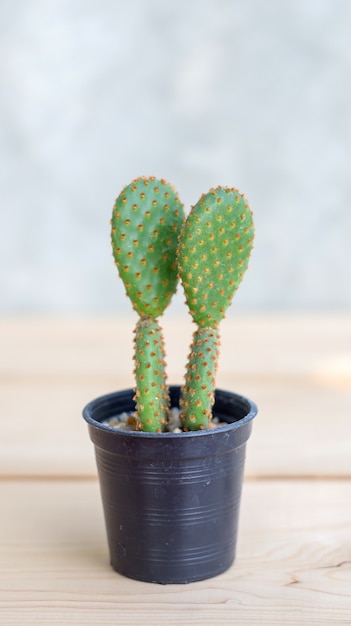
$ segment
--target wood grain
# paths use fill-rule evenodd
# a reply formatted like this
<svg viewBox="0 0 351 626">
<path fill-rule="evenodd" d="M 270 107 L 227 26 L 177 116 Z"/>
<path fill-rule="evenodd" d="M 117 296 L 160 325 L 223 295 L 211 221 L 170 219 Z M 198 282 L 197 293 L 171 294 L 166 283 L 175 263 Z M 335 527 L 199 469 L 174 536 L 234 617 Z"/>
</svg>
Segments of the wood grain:
<svg viewBox="0 0 351 626">
<path fill-rule="evenodd" d="M 260 407 L 248 448 L 236 566 L 217 578 L 185 586 L 157 586 L 124 579 L 110 569 L 93 451 L 81 413 L 82 406 L 94 396 L 133 385 L 131 337 L 135 319 L 0 319 L 0 428 L 0 624 L 5 626 L 100 625 L 120 624 L 124 626 L 165 624 L 224 625 L 314 626 L 351 624 L 351 443 L 348 435 L 351 411 L 351 315 L 272 316 L 230 317 L 222 325 L 222 349 L 217 385 L 251 396 Z M 192 329 L 190 320 L 164 317 L 170 382 L 181 382 Z"/>
<path fill-rule="evenodd" d="M 249 625 L 346 624 L 351 614 L 351 535 L 350 481 L 277 481 L 248 481 L 244 485 L 237 556 L 235 565 L 227 572 L 213 579 L 187 585 L 162 586 L 132 581 L 113 572 L 109 566 L 97 481 L 42 481 L 33 482 L 13 481 L 0 481 L 0 623 L 8 626 L 66 624 L 121 624 L 126 625 L 191 623 L 199 626 L 232 624 Z"/>
<path fill-rule="evenodd" d="M 223 324 L 221 357 L 217 382 L 218 386 L 240 392 L 254 399 L 260 407 L 248 448 L 246 476 L 351 476 L 351 443 L 344 433 L 348 431 L 351 412 L 351 316 L 304 316 L 229 318 Z M 0 444 L 0 476 L 56 475 L 77 476 L 95 475 L 95 465 L 91 447 L 81 415 L 82 408 L 90 399 L 106 392 L 133 386 L 131 338 L 135 319 L 117 319 L 36 320 L 10 319 L 0 321 L 0 394 L 2 438 Z M 174 384 L 181 381 L 192 328 L 189 320 L 171 319 L 163 319 L 168 352 L 169 378 Z"/>
</svg>

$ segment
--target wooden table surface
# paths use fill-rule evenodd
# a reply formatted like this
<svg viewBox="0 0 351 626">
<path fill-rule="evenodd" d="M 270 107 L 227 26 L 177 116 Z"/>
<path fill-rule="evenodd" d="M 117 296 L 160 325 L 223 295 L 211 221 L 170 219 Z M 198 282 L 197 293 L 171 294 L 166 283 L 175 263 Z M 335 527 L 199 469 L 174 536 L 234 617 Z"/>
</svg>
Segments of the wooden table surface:
<svg viewBox="0 0 351 626">
<path fill-rule="evenodd" d="M 243 317 L 236 314 L 222 324 L 222 350 L 216 386 L 244 393 L 257 402 L 259 410 L 248 445 L 236 562 L 229 571 L 213 579 L 192 584 L 162 586 L 129 580 L 110 570 L 93 450 L 80 410 L 92 397 L 133 385 L 131 339 L 135 318 L 71 319 L 4 318 L 0 320 L 0 395 L 1 417 L 0 468 L 0 624 L 4 626 L 21 625 L 173 625 L 320 625 L 351 624 L 351 315 L 272 315 Z M 163 323 L 167 346 L 169 379 L 173 384 L 181 382 L 192 329 L 190 321 L 165 315 Z"/>
</svg>

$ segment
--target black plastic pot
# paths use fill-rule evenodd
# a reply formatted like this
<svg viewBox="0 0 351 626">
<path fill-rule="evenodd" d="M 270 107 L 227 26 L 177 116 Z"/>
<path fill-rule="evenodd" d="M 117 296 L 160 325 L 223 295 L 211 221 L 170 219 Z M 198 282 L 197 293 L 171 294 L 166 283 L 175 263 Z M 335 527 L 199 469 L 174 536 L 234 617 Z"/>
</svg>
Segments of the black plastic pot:
<svg viewBox="0 0 351 626">
<path fill-rule="evenodd" d="M 83 412 L 95 449 L 112 567 L 119 573 L 138 580 L 161 583 L 186 583 L 212 577 L 228 569 L 234 561 L 246 442 L 251 433 L 252 421 L 258 411 L 256 405 L 245 397 L 224 390 L 216 390 L 214 413 L 228 425 L 209 430 L 176 434 L 168 433 L 157 434 L 117 430 L 99 423 L 124 411 L 134 410 L 133 391 L 129 389 L 98 398 L 87 405 Z M 180 387 L 171 387 L 171 406 L 179 406 Z"/>
</svg>

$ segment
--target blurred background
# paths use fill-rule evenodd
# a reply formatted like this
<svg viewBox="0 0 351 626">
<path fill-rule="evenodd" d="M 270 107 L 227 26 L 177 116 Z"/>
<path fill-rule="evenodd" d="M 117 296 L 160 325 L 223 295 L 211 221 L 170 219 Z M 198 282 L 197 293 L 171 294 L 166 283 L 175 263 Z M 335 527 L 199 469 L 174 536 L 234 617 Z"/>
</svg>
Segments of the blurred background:
<svg viewBox="0 0 351 626">
<path fill-rule="evenodd" d="M 0 314 L 99 314 L 131 311 L 112 261 L 109 239 L 109 220 L 114 199 L 131 179 L 142 174 L 163 177 L 174 184 L 187 208 L 203 193 L 218 184 L 235 186 L 247 196 L 255 215 L 257 235 L 251 266 L 234 301 L 232 311 L 344 311 L 350 309 L 351 227 L 351 3 L 346 0 L 155 0 L 45 0 L 0 2 L 0 172 L 1 184 L 0 275 Z M 183 296 L 179 293 L 170 307 L 177 312 L 183 309 Z"/>
</svg>

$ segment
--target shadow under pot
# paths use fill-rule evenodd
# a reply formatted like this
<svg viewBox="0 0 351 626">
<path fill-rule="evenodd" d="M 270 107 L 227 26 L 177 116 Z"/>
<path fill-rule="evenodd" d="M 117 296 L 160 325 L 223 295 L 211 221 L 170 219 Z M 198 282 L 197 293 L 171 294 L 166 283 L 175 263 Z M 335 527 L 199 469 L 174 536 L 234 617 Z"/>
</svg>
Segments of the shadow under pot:
<svg viewBox="0 0 351 626">
<path fill-rule="evenodd" d="M 121 574 L 137 580 L 164 584 L 173 583 L 187 583 L 213 577 L 227 570 L 234 563 L 246 444 L 251 432 L 252 422 L 257 413 L 257 406 L 247 398 L 231 392 L 216 389 L 213 414 L 227 424 L 214 429 L 184 433 L 149 433 L 120 430 L 101 424 L 104 420 L 135 409 L 132 388 L 96 398 L 84 408 L 83 415 L 88 424 L 90 437 L 94 444 L 112 567 Z M 172 407 L 179 407 L 180 386 L 170 387 Z"/>
</svg>

